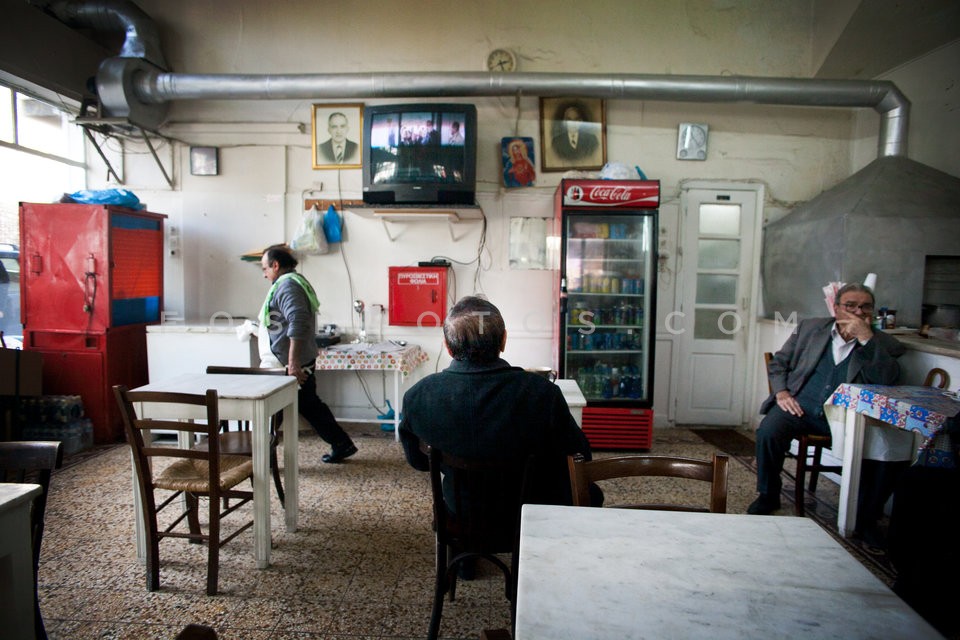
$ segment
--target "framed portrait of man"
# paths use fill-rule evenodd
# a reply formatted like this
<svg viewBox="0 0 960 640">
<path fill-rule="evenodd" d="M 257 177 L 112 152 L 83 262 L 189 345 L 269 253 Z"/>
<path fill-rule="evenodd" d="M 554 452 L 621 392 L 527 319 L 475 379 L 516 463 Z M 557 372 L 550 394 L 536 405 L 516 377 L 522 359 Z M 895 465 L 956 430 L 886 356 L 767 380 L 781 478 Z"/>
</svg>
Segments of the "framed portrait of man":
<svg viewBox="0 0 960 640">
<path fill-rule="evenodd" d="M 602 99 L 590 98 L 540 98 L 541 140 L 541 167 L 544 172 L 559 172 L 573 169 L 584 170 L 599 170 L 606 164 L 606 152 L 604 104 Z"/>
<path fill-rule="evenodd" d="M 352 169 L 361 167 L 363 135 L 363 104 L 312 104 L 311 126 L 313 154 L 312 169 Z"/>
</svg>

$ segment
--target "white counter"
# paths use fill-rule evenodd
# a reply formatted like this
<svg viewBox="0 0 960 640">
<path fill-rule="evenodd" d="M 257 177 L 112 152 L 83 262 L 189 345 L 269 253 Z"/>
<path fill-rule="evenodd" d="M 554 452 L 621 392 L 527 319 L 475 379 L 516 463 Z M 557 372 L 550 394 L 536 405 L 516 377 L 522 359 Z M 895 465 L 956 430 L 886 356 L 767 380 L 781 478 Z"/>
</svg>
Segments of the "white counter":
<svg viewBox="0 0 960 640">
<path fill-rule="evenodd" d="M 238 338 L 237 329 L 243 320 L 221 320 L 210 323 L 172 323 L 147 326 L 148 375 L 151 381 L 168 379 L 183 374 L 203 373 L 208 365 L 240 366 L 244 367 L 259 366 L 260 360 L 255 336 L 245 341 Z"/>
<path fill-rule="evenodd" d="M 571 412 L 578 425 L 582 427 L 582 417 L 583 409 L 586 405 L 586 400 L 576 381 L 572 379 L 559 379 L 555 382 L 561 390 Z"/>
</svg>

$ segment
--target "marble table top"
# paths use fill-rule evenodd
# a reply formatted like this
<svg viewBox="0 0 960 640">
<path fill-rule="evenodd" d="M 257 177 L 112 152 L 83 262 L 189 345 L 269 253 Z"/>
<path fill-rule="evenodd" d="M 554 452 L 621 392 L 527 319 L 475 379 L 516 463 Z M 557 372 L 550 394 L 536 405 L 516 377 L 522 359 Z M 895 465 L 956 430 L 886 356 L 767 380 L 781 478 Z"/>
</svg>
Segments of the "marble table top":
<svg viewBox="0 0 960 640">
<path fill-rule="evenodd" d="M 34 497 L 42 492 L 42 488 L 40 485 L 28 483 L 0 483 L 0 512 L 5 512 L 13 509 L 28 501 L 32 501 Z"/>
<path fill-rule="evenodd" d="M 516 640 L 648 639 L 691 638 L 728 639 L 822 638 L 938 638 L 942 636 L 814 522 L 805 518 L 531 505 L 525 505 L 522 516 L 517 603 Z"/>
</svg>

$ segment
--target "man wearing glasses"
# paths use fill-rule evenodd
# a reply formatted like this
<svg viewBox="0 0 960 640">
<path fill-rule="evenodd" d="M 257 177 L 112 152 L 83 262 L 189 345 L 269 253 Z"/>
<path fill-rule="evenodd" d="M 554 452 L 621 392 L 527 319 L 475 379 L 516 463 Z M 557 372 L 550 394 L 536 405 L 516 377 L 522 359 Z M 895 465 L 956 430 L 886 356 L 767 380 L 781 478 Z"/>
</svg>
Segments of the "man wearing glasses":
<svg viewBox="0 0 960 640">
<path fill-rule="evenodd" d="M 768 367 L 768 377 L 772 394 L 761 404 L 760 413 L 766 414 L 756 431 L 757 485 L 759 496 L 748 508 L 748 513 L 760 515 L 770 514 L 780 508 L 781 473 L 786 453 L 792 440 L 804 434 L 830 435 L 830 429 L 823 410 L 823 403 L 842 382 L 889 385 L 896 383 L 899 373 L 898 359 L 906 350 L 895 338 L 870 328 L 875 302 L 871 288 L 853 282 L 840 288 L 834 302 L 835 318 L 817 318 L 802 320 L 780 351 L 775 354 Z M 857 524 L 875 522 L 879 514 L 864 513 L 864 519 L 857 518 Z M 864 492 L 874 491 L 870 479 L 864 477 Z M 876 505 L 871 505 L 860 510 L 876 511 Z"/>
</svg>

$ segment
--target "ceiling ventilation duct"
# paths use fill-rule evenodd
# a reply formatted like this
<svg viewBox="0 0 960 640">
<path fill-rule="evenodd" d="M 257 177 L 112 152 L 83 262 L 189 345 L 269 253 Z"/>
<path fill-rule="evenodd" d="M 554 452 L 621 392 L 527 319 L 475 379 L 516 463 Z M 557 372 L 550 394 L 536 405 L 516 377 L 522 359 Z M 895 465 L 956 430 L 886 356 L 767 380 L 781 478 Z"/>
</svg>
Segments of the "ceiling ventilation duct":
<svg viewBox="0 0 960 640">
<path fill-rule="evenodd" d="M 159 33 L 153 20 L 135 4 L 127 0 L 26 0 L 32 5 L 53 16 L 70 27 L 88 29 L 101 33 L 123 33 L 124 40 L 118 57 L 105 59 L 97 71 L 97 90 L 101 105 L 111 105 L 100 116 L 123 119 L 139 127 L 155 131 L 165 121 L 168 105 L 143 103 L 127 92 L 131 90 L 135 75 L 148 71 L 157 72 L 169 70 L 160 46 Z"/>
</svg>

